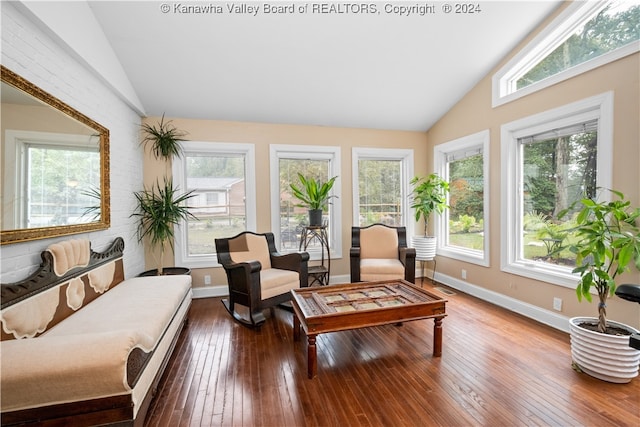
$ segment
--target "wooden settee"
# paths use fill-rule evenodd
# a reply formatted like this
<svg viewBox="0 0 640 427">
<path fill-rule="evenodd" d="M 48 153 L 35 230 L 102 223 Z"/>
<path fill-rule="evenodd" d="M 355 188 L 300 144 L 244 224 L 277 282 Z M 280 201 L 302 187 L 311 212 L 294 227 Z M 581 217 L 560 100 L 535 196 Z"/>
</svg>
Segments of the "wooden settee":
<svg viewBox="0 0 640 427">
<path fill-rule="evenodd" d="M 143 277 L 124 279 L 123 262 L 124 241 L 119 237 L 103 252 L 93 252 L 87 240 L 70 240 L 52 245 L 41 254 L 42 263 L 39 269 L 27 279 L 13 284 L 2 284 L 0 320 L 2 326 L 0 347 L 1 361 L 0 387 L 2 391 L 0 419 L 3 425 L 142 425 L 164 369 L 186 321 L 192 297 L 190 276 Z"/>
</svg>

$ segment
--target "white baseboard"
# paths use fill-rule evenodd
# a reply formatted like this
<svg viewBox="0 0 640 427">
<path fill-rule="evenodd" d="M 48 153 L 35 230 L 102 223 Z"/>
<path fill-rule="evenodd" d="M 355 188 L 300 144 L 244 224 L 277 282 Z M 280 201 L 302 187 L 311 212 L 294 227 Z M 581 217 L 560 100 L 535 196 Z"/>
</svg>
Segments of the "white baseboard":
<svg viewBox="0 0 640 427">
<path fill-rule="evenodd" d="M 194 299 L 228 296 L 228 285 L 213 285 L 215 286 L 196 287 L 192 288 L 193 296 Z M 338 284 L 349 283 L 350 279 L 350 275 L 344 275 L 340 276 L 334 276 L 330 277 L 330 284 Z"/>
<path fill-rule="evenodd" d="M 351 275 L 341 275 L 339 276 L 330 276 L 329 283 L 330 285 L 339 284 L 345 284 L 350 283 L 351 279 Z"/>
<path fill-rule="evenodd" d="M 487 289 L 453 277 L 441 273 L 435 272 L 435 280 L 447 286 L 509 310 L 554 328 L 569 333 L 569 318 L 564 316 L 505 295 Z"/>
<path fill-rule="evenodd" d="M 192 288 L 193 296 L 194 299 L 214 297 L 228 296 L 229 292 L 228 291 L 228 285 L 219 285 L 215 286 L 200 287 Z"/>
<path fill-rule="evenodd" d="M 516 299 L 441 273 L 435 272 L 435 280 L 447 286 L 522 315 L 544 324 L 565 332 L 569 333 L 569 318 L 567 317 Z M 203 298 L 228 296 L 228 287 L 224 285 L 193 288 L 193 299 Z M 330 284 L 341 284 L 350 282 L 350 275 L 330 276 Z M 415 280 L 419 280 L 418 275 Z"/>
</svg>

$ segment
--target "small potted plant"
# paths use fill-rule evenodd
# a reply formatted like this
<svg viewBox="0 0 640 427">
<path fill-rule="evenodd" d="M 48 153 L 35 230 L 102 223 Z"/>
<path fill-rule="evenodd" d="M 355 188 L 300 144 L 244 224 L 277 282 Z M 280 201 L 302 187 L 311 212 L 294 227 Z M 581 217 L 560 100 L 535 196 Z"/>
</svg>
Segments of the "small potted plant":
<svg viewBox="0 0 640 427">
<path fill-rule="evenodd" d="M 296 205 L 299 207 L 305 207 L 309 209 L 309 226 L 318 226 L 322 225 L 322 221 L 323 211 L 327 209 L 331 199 L 337 196 L 329 194 L 336 180 L 337 176 L 332 177 L 326 182 L 313 178 L 307 178 L 298 172 L 298 176 L 302 186 L 300 187 L 291 182 L 290 186 L 293 196 L 302 202 Z"/>
<path fill-rule="evenodd" d="M 577 317 L 570 319 L 572 354 L 574 368 L 601 379 L 611 382 L 625 383 L 637 376 L 640 351 L 629 348 L 629 336 L 639 332 L 631 327 L 608 319 L 606 310 L 608 297 L 614 295 L 617 276 L 629 270 L 632 265 L 640 271 L 640 229 L 637 224 L 640 213 L 640 208 L 632 208 L 630 203 L 621 192 L 610 190 L 619 199 L 611 201 L 598 201 L 591 198 L 583 198 L 580 202 L 581 206 L 575 217 L 576 225 L 571 229 L 572 237 L 571 242 L 559 250 L 568 249 L 576 255 L 576 266 L 572 272 L 581 275 L 576 290 L 578 300 L 592 301 L 591 291 L 595 288 L 599 301 L 597 318 Z M 568 210 L 559 213 L 560 218 L 564 217 Z"/>
<path fill-rule="evenodd" d="M 429 218 L 432 212 L 441 213 L 448 207 L 447 202 L 447 194 L 449 191 L 449 183 L 443 179 L 435 172 L 425 177 L 415 176 L 410 182 L 413 188 L 410 194 L 411 200 L 411 208 L 415 210 L 415 218 L 416 222 L 423 218 L 424 226 L 424 234 L 412 237 L 412 243 L 416 251 L 416 259 L 423 260 L 434 259 L 436 250 L 436 236 L 429 236 L 427 231 Z"/>
<path fill-rule="evenodd" d="M 180 142 L 186 141 L 183 138 L 187 133 L 177 129 L 170 121 L 165 122 L 164 113 L 161 119 L 157 126 L 146 123 L 142 124 L 142 129 L 144 136 L 141 141 L 142 145 L 151 144 L 151 151 L 156 159 L 160 159 L 167 162 L 174 157 L 181 157 L 182 153 L 182 149 Z"/>
<path fill-rule="evenodd" d="M 184 220 L 196 218 L 185 204 L 189 198 L 194 197 L 193 190 L 183 194 L 178 193 L 178 188 L 174 186 L 172 179 L 165 176 L 162 183 L 158 179 L 151 188 L 134 193 L 137 202 L 135 211 L 130 215 L 137 218 L 137 234 L 139 243 L 147 238 L 158 268 L 143 272 L 141 276 L 172 274 L 190 274 L 190 269 L 182 267 L 176 267 L 164 268 L 163 263 L 164 254 L 168 246 L 174 250 L 174 227 Z M 164 114 L 157 126 L 146 123 L 142 125 L 143 136 L 141 144 L 149 144 L 151 152 L 155 158 L 164 161 L 167 166 L 174 157 L 179 157 L 183 154 L 180 142 L 185 141 L 184 137 L 186 133 L 175 128 L 170 121 L 164 121 Z"/>
</svg>

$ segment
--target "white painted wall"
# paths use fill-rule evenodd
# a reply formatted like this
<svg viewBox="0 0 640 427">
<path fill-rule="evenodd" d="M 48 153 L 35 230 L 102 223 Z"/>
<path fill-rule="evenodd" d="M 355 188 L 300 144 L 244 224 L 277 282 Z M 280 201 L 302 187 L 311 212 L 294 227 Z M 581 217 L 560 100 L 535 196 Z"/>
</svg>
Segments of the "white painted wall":
<svg viewBox="0 0 640 427">
<path fill-rule="evenodd" d="M 144 116 L 144 109 L 122 66 L 104 34 L 87 1 L 78 0 L 64 3 L 53 1 L 32 1 L 14 2 L 19 12 L 23 13 L 57 40 L 60 40 L 68 52 L 80 62 L 101 76 L 105 83 L 139 114 Z"/>
<path fill-rule="evenodd" d="M 15 6 L 10 2 L 1 2 L 1 61 L 3 65 L 94 120 L 110 130 L 111 227 L 107 230 L 70 236 L 90 239 L 94 250 L 103 250 L 115 237 L 122 236 L 125 241 L 124 268 L 126 277 L 134 276 L 144 270 L 144 255 L 142 246 L 137 243 L 133 219 L 129 218 L 134 206 L 133 192 L 141 189 L 143 181 L 143 154 L 138 142 L 140 115 L 122 100 L 122 93 L 113 90 L 111 85 L 105 83 L 105 78 L 90 67 L 41 20 L 36 18 L 22 5 Z M 0 246 L 0 282 L 7 283 L 23 279 L 36 269 L 40 262 L 40 252 L 53 243 L 70 237 L 63 237 Z M 75 38 L 88 40 L 103 37 L 100 29 L 98 34 L 86 34 L 87 28 L 75 34 Z M 66 33 L 65 40 L 74 38 L 74 33 Z"/>
</svg>

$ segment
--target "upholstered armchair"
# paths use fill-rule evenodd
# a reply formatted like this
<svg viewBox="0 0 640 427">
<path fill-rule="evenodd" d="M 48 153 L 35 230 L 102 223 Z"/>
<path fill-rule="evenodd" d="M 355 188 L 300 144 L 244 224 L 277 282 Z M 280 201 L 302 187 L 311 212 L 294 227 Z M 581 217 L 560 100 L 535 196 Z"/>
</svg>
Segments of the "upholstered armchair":
<svg viewBox="0 0 640 427">
<path fill-rule="evenodd" d="M 215 239 L 215 243 L 218 261 L 224 268 L 227 276 L 229 291 L 229 298 L 222 301 L 225 307 L 235 319 L 246 326 L 258 327 L 266 320 L 262 310 L 289 301 L 291 297 L 290 290 L 295 288 L 306 287 L 308 283 L 308 265 L 309 255 L 305 252 L 301 252 L 286 254 L 279 254 L 276 248 L 273 233 L 267 233 L 259 234 L 247 231 L 230 238 L 223 238 Z M 237 314 L 235 307 L 236 302 L 249 308 L 249 320 Z"/>
<path fill-rule="evenodd" d="M 352 243 L 350 251 L 350 264 L 351 282 L 403 279 L 415 284 L 415 249 L 407 247 L 406 232 L 405 227 L 393 227 L 382 224 L 375 224 L 365 227 L 352 227 Z"/>
</svg>

